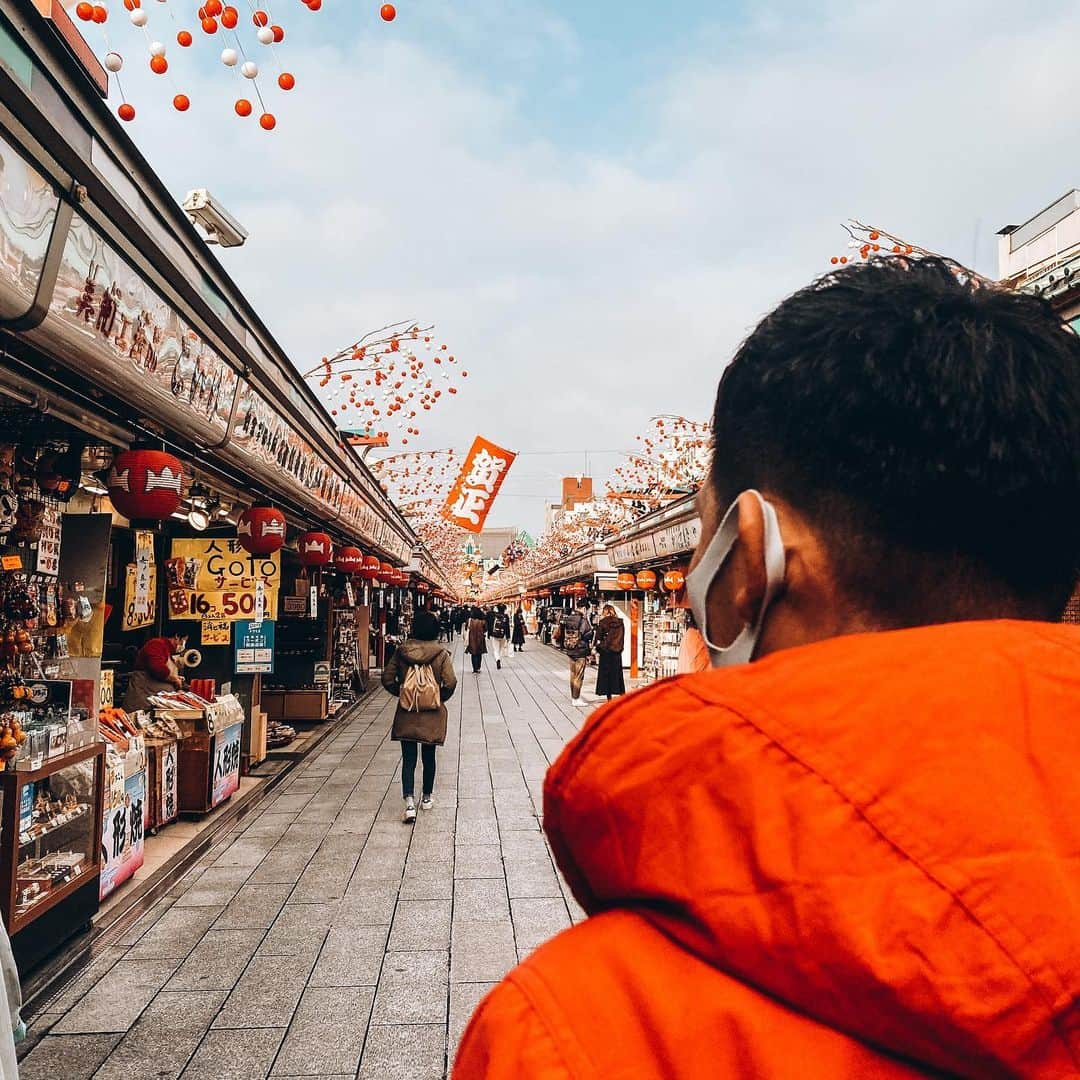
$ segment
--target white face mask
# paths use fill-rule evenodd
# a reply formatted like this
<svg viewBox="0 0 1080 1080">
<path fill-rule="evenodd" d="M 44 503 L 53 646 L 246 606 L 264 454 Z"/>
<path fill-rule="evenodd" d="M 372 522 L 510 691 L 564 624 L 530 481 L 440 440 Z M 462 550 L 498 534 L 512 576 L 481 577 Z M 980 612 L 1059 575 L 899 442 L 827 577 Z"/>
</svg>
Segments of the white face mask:
<svg viewBox="0 0 1080 1080">
<path fill-rule="evenodd" d="M 687 577 L 686 588 L 694 618 L 707 646 L 713 668 L 748 663 L 753 657 L 766 613 L 784 581 L 786 561 L 784 547 L 775 510 L 757 491 L 749 490 L 761 505 L 764 516 L 766 588 L 762 604 L 753 624 L 745 624 L 735 640 L 727 647 L 716 646 L 709 637 L 707 617 L 709 591 L 717 575 L 737 542 L 739 529 L 738 500 L 731 504 L 698 564 Z"/>
</svg>

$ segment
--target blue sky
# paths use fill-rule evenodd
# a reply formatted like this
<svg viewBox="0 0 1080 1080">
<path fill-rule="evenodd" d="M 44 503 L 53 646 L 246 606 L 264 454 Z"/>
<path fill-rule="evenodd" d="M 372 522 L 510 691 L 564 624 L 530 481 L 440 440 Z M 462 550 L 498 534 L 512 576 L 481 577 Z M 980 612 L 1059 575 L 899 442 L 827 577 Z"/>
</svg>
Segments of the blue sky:
<svg viewBox="0 0 1080 1080">
<path fill-rule="evenodd" d="M 396 318 L 433 321 L 474 376 L 453 405 L 433 415 L 420 446 L 466 446 L 478 431 L 507 447 L 524 451 L 625 448 L 657 411 L 707 417 L 718 376 L 741 338 L 781 297 L 823 272 L 846 239 L 839 224 L 854 215 L 995 274 L 995 230 L 1035 212 L 1080 180 L 1080 150 L 1057 103 L 1080 94 L 1073 44 L 1080 36 L 1080 14 L 1066 6 L 1033 10 L 1006 0 L 867 0 L 855 6 L 836 0 L 665 4 L 527 0 L 401 0 L 397 22 L 382 24 L 376 0 L 326 0 L 316 14 L 296 0 L 277 0 L 271 12 L 288 32 L 277 58 L 299 81 L 292 95 L 272 94 L 279 127 L 269 135 L 230 112 L 244 81 L 217 62 L 222 41 L 183 53 L 170 43 L 171 85 L 146 71 L 146 46 L 115 0 L 110 38 L 128 57 L 123 82 L 140 115 L 130 131 L 179 198 L 190 187 L 208 186 L 252 232 L 248 245 L 221 258 L 299 366 Z M 581 454 L 521 458 L 494 510 L 493 523 L 540 528 L 545 491 L 555 495 L 559 475 L 583 469 Z M 154 33 L 174 42 L 168 12 L 188 12 L 187 0 L 144 0 Z M 177 87 L 192 96 L 192 112 L 179 117 L 168 104 Z M 615 460 L 596 455 L 593 470 L 601 479 Z"/>
</svg>

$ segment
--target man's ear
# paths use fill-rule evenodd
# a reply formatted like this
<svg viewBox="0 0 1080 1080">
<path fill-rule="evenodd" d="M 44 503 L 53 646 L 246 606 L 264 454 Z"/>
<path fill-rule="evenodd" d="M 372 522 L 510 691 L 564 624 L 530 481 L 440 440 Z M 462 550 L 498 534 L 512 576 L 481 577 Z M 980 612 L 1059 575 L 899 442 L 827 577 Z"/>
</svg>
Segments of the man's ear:
<svg viewBox="0 0 1080 1080">
<path fill-rule="evenodd" d="M 752 625 L 756 622 L 764 600 L 767 586 L 767 575 L 765 563 L 765 526 L 763 509 L 760 500 L 749 492 L 743 492 L 738 498 L 738 543 L 734 554 L 736 575 L 734 598 L 737 613 L 742 623 Z"/>
</svg>

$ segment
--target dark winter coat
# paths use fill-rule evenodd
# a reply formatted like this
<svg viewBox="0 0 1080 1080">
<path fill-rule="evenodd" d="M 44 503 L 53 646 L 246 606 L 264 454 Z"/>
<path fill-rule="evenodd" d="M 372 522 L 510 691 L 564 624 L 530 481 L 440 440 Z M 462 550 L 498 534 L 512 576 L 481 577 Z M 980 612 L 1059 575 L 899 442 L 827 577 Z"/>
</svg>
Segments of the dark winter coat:
<svg viewBox="0 0 1080 1080">
<path fill-rule="evenodd" d="M 617 616 L 608 616 L 603 618 L 597 623 L 595 640 L 597 649 L 599 653 L 609 652 L 621 654 L 624 648 L 625 629 L 622 620 Z"/>
<path fill-rule="evenodd" d="M 401 645 L 383 670 L 381 679 L 383 687 L 393 695 L 398 696 L 408 667 L 415 664 L 429 663 L 440 686 L 440 695 L 443 703 L 453 695 L 457 682 L 452 660 L 448 651 L 438 643 L 409 639 Z M 391 737 L 395 741 L 412 740 L 441 746 L 445 741 L 447 725 L 447 711 L 444 704 L 440 704 L 437 710 L 410 713 L 399 705 L 395 713 Z"/>
<path fill-rule="evenodd" d="M 524 617 L 521 612 L 516 612 L 513 619 L 513 625 L 512 644 L 515 646 L 520 646 L 525 644 L 526 632 L 526 625 Z"/>
<path fill-rule="evenodd" d="M 468 626 L 468 641 L 466 652 L 472 655 L 482 655 L 486 653 L 486 623 L 484 619 L 470 619 Z"/>
</svg>

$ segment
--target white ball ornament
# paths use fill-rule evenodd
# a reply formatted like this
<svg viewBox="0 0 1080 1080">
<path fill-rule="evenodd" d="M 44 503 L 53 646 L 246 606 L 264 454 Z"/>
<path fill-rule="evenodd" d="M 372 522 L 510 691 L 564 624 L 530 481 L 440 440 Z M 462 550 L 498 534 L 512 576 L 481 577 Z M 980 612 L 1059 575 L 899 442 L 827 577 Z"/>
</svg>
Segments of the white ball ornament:
<svg viewBox="0 0 1080 1080">
<path fill-rule="evenodd" d="M 149 49 L 151 56 L 158 56 L 156 57 L 164 56 L 166 52 L 166 46 L 159 41 L 155 41 L 150 44 Z"/>
<path fill-rule="evenodd" d="M 259 27 L 257 33 L 257 37 L 260 42 L 265 45 L 271 44 L 274 40 L 274 33 L 270 26 Z"/>
<path fill-rule="evenodd" d="M 130 14 L 130 22 L 139 29 L 147 25 L 148 19 L 148 13 L 144 10 L 140 8 L 135 8 Z"/>
<path fill-rule="evenodd" d="M 221 54 L 221 61 L 226 66 L 233 67 L 238 63 L 239 55 L 235 49 L 229 48 L 225 48 Z"/>
<path fill-rule="evenodd" d="M 104 59 L 104 64 L 107 70 L 112 73 L 119 73 L 123 66 L 123 60 L 120 54 L 115 52 L 108 52 Z"/>
<path fill-rule="evenodd" d="M 241 67 L 241 72 L 244 77 L 248 79 L 253 79 L 257 77 L 258 73 L 258 65 L 252 61 L 246 61 Z"/>
</svg>

